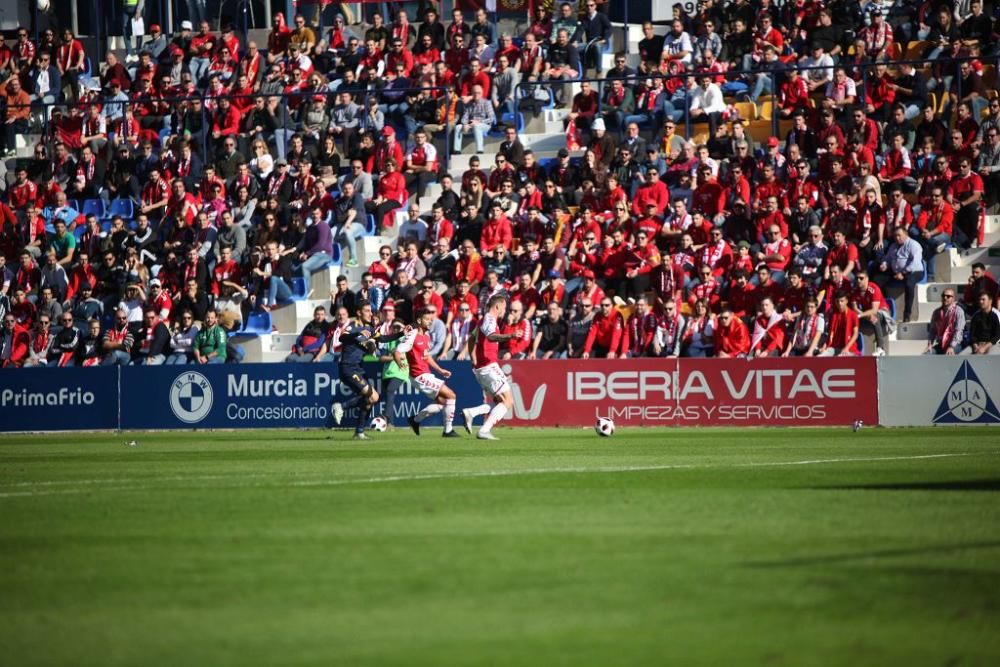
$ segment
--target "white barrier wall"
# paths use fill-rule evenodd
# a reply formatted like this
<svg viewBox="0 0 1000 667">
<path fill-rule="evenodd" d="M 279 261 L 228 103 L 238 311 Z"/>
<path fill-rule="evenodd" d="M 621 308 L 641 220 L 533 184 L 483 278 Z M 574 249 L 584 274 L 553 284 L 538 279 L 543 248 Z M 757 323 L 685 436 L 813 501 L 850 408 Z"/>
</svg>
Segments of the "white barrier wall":
<svg viewBox="0 0 1000 667">
<path fill-rule="evenodd" d="M 878 359 L 879 421 L 884 426 L 967 425 L 1000 425 L 1000 356 L 936 356 L 932 357 L 883 357 Z"/>
</svg>

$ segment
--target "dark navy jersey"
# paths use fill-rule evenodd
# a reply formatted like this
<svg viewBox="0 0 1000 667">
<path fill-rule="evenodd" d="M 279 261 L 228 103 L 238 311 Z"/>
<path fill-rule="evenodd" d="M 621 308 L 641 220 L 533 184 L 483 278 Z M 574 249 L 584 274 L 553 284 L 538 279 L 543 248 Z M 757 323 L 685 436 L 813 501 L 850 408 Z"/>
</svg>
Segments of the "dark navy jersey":
<svg viewBox="0 0 1000 667">
<path fill-rule="evenodd" d="M 347 367 L 360 367 L 366 354 L 373 354 L 377 348 L 378 343 L 391 341 L 400 338 L 402 334 L 394 334 L 387 336 L 380 336 L 375 330 L 375 324 L 365 324 L 360 320 L 354 319 L 340 335 L 341 349 L 340 365 Z"/>
</svg>

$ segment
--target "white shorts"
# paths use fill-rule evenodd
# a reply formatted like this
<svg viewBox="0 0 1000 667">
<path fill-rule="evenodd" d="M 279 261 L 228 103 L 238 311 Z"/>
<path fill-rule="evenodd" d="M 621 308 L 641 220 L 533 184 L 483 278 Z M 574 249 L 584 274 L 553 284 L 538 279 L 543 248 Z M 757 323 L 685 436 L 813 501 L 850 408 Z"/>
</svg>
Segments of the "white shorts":
<svg viewBox="0 0 1000 667">
<path fill-rule="evenodd" d="M 434 400 L 446 382 L 430 373 L 426 373 L 420 375 L 415 378 L 415 382 L 423 394 Z"/>
<path fill-rule="evenodd" d="M 508 379 L 497 363 L 492 363 L 481 368 L 475 368 L 473 371 L 477 381 L 485 394 L 495 397 L 509 390 L 509 386 Z"/>
</svg>

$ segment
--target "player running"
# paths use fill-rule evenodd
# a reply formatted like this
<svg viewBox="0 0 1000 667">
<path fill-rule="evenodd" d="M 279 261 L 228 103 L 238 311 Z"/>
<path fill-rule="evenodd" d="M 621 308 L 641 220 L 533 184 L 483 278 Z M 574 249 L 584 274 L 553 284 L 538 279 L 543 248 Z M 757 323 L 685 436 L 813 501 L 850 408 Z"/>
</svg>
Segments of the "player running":
<svg viewBox="0 0 1000 667">
<path fill-rule="evenodd" d="M 473 372 L 483 391 L 484 397 L 493 400 L 492 406 L 486 401 L 477 407 L 464 409 L 463 413 L 465 429 L 471 434 L 474 420 L 476 416 L 489 413 L 477 435 L 477 439 L 490 440 L 499 440 L 492 433 L 493 428 L 513 407 L 513 397 L 507 377 L 500 367 L 498 361 L 499 343 L 515 337 L 517 333 L 499 334 L 499 321 L 506 315 L 507 303 L 505 296 L 494 296 L 489 302 L 482 320 L 474 335 L 469 341 L 474 363 Z"/>
<path fill-rule="evenodd" d="M 339 426 L 347 409 L 360 408 L 358 421 L 355 428 L 354 439 L 369 440 L 365 432 L 372 409 L 379 400 L 379 394 L 368 381 L 362 364 L 364 356 L 376 350 L 379 340 L 387 342 L 398 338 L 403 334 L 395 334 L 380 337 L 375 330 L 376 324 L 370 303 L 365 302 L 358 308 L 358 315 L 340 335 L 341 355 L 338 368 L 339 378 L 355 395 L 344 404 L 337 402 L 332 403 L 331 409 L 335 423 Z"/>
<path fill-rule="evenodd" d="M 415 433 L 420 436 L 420 423 L 430 416 L 444 411 L 444 428 L 443 437 L 459 437 L 452 427 L 456 408 L 456 394 L 445 383 L 431 372 L 431 368 L 446 379 L 451 376 L 450 370 L 442 369 L 429 354 L 430 339 L 427 333 L 435 316 L 432 312 L 426 309 L 422 309 L 417 312 L 415 319 L 415 328 L 410 330 L 393 352 L 398 365 L 403 366 L 402 354 L 405 354 L 410 376 L 423 393 L 434 401 L 414 417 L 409 418 L 408 422 Z"/>
</svg>

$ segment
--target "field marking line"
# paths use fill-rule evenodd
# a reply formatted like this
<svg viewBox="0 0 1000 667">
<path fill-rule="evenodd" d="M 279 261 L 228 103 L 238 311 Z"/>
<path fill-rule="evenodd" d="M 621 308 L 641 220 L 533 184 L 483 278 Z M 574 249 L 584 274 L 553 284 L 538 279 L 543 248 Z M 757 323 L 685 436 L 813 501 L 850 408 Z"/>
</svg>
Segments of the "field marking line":
<svg viewBox="0 0 1000 667">
<path fill-rule="evenodd" d="M 958 452 L 917 455 L 870 457 L 850 457 L 785 461 L 704 464 L 669 464 L 651 465 L 531 468 L 511 470 L 442 472 L 388 475 L 374 477 L 291 481 L 282 486 L 303 487 L 365 485 L 400 482 L 452 479 L 468 479 L 498 477 L 531 476 L 554 474 L 613 474 L 670 470 L 725 469 L 819 465 L 839 463 L 899 461 L 997 455 L 997 451 L 980 452 Z M 143 482 L 220 480 L 265 478 L 298 473 L 276 473 L 176 476 L 164 478 L 71 480 L 59 481 L 25 482 L 0 487 L 9 488 L 71 484 L 86 484 L 88 488 L 26 490 L 0 492 L 0 498 L 35 496 L 83 494 L 93 490 L 110 491 L 142 490 L 154 486 Z M 254 485 L 226 485 L 220 488 L 236 488 Z M 117 486 L 100 486 L 106 482 Z"/>
<path fill-rule="evenodd" d="M 0 488 L 14 488 L 19 487 L 42 486 L 95 485 L 109 483 L 131 483 L 145 481 L 141 478 L 100 478 L 98 479 L 66 480 L 56 480 L 21 482 L 6 484 L 0 484 Z M 289 472 L 264 472 L 266 473 L 196 475 L 164 477 L 150 477 L 148 481 L 177 481 L 200 480 L 214 480 L 234 478 L 245 478 L 268 477 L 280 475 L 293 475 L 301 473 Z"/>
<path fill-rule="evenodd" d="M 709 464 L 667 464 L 657 465 L 532 468 L 513 470 L 489 471 L 463 471 L 406 475 L 395 475 L 356 479 L 322 480 L 306 480 L 289 482 L 288 486 L 333 486 L 357 484 L 371 484 L 442 479 L 526 476 L 553 474 L 608 474 L 670 470 L 743 468 L 756 467 L 775 467 L 855 462 L 870 462 L 948 458 L 996 454 L 996 452 L 963 452 L 905 456 L 873 457 L 853 457 L 788 461 Z"/>
</svg>

